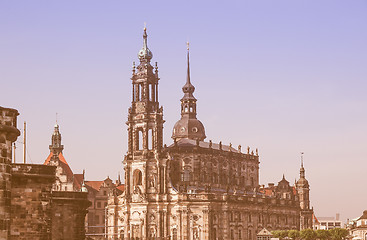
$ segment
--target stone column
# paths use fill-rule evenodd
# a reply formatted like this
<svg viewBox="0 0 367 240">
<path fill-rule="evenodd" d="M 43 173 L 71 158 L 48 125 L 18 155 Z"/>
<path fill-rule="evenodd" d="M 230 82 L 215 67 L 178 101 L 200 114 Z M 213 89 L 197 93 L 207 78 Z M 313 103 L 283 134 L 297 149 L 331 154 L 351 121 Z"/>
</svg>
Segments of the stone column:
<svg viewBox="0 0 367 240">
<path fill-rule="evenodd" d="M 16 128 L 17 118 L 19 114 L 17 110 L 13 109 L 6 108 L 0 107 L 0 239 L 8 240 L 10 236 L 10 229 L 11 187 L 11 178 L 12 148 L 12 144 L 17 138 L 20 134 L 19 130 Z"/>
</svg>

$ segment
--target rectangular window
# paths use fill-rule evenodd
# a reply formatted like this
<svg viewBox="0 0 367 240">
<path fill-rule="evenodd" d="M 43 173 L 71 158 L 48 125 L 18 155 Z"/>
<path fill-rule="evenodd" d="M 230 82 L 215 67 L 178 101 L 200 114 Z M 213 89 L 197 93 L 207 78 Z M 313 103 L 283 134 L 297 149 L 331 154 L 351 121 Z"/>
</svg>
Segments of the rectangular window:
<svg viewBox="0 0 367 240">
<path fill-rule="evenodd" d="M 101 202 L 97 202 L 97 208 L 101 208 Z"/>
</svg>

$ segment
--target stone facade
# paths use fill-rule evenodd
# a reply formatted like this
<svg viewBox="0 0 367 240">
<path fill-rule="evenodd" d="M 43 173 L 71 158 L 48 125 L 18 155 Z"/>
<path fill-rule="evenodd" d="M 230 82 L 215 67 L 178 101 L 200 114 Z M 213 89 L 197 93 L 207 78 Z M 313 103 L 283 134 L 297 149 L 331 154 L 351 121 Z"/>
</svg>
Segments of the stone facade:
<svg viewBox="0 0 367 240">
<path fill-rule="evenodd" d="M 84 224 L 86 210 L 90 203 L 87 199 L 87 193 L 81 192 L 60 192 L 52 191 L 56 178 L 56 166 L 52 166 L 32 164 L 11 164 L 11 146 L 20 133 L 16 128 L 16 124 L 18 112 L 13 109 L 4 108 L 0 107 L 0 151 L 1 155 L 0 162 L 0 239 L 34 240 L 85 239 Z"/>
<path fill-rule="evenodd" d="M 55 179 L 55 167 L 31 164 L 12 164 L 12 171 L 11 206 L 11 237 L 8 239 L 51 239 L 51 234 L 50 230 L 52 225 L 50 212 L 51 214 L 52 202 L 51 189 Z"/>
<path fill-rule="evenodd" d="M 11 175 L 12 153 L 12 144 L 17 138 L 21 134 L 17 128 L 17 117 L 19 114 L 17 110 L 13 109 L 0 107 L 0 239 L 8 239 L 10 235 L 10 226 L 11 192 Z"/>
<path fill-rule="evenodd" d="M 291 229 L 299 229 L 309 226 L 301 223 L 303 215 L 302 211 L 311 211 L 308 198 L 309 188 L 301 176 L 297 186 L 290 186 L 284 177 L 278 185 L 260 189 L 259 182 L 259 157 L 257 149 L 253 152 L 248 147 L 246 153 L 242 153 L 241 145 L 236 149 L 231 146 L 204 141 L 206 137 L 204 125 L 197 119 L 196 105 L 197 101 L 193 94 L 195 87 L 190 83 L 189 50 L 187 54 L 187 80 L 183 88 L 184 96 L 181 100 L 181 119 L 175 124 L 172 136 L 174 143 L 170 146 L 163 145 L 163 108 L 158 105 L 158 68 L 156 63 L 154 68 L 150 63 L 153 56 L 147 45 L 147 34 L 144 28 L 143 46 L 138 55 L 140 63 L 137 67 L 133 66 L 132 83 L 132 105 L 129 109 L 128 122 L 128 151 L 124 159 L 125 181 L 125 191 L 120 194 L 116 193 L 110 196 L 108 203 L 108 239 L 213 239 L 255 239 L 258 232 L 265 227 L 270 230 Z"/>
<path fill-rule="evenodd" d="M 105 180 L 99 181 L 85 181 L 85 186 L 88 192 L 88 199 L 91 203 L 88 209 L 88 213 L 86 219 L 86 236 L 90 239 L 97 240 L 101 239 L 102 240 L 106 238 L 107 231 L 106 228 L 106 208 L 108 200 L 108 196 L 115 192 L 121 193 L 124 186 L 119 179 L 115 184 L 108 176 Z"/>
<path fill-rule="evenodd" d="M 52 206 L 51 210 L 52 214 L 52 239 L 61 239 L 76 240 L 85 239 L 85 217 L 87 213 L 87 209 L 90 205 L 90 203 L 87 199 L 87 192 L 78 192 L 52 191 Z"/>
</svg>

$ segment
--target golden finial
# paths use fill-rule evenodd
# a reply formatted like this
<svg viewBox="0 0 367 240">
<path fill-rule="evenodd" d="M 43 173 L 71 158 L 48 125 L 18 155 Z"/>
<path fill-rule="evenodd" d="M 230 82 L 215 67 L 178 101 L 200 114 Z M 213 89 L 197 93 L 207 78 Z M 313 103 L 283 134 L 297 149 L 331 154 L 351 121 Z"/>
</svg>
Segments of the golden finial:
<svg viewBox="0 0 367 240">
<path fill-rule="evenodd" d="M 144 22 L 144 31 L 146 31 L 146 22 Z"/>
<path fill-rule="evenodd" d="M 187 41 L 186 45 L 187 43 L 187 50 L 189 50 L 189 42 Z"/>
</svg>

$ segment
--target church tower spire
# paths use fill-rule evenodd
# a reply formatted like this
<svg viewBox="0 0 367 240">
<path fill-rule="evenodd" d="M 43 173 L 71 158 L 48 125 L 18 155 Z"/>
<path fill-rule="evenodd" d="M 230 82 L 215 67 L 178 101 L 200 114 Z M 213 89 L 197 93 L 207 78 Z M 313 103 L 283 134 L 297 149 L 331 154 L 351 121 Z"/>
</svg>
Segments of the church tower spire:
<svg viewBox="0 0 367 240">
<path fill-rule="evenodd" d="M 303 229 L 312 228 L 312 218 L 313 210 L 310 206 L 310 201 L 309 197 L 310 189 L 308 181 L 305 177 L 305 171 L 303 161 L 303 157 L 304 153 L 302 151 L 301 153 L 301 160 L 300 175 L 300 179 L 296 182 L 296 186 L 301 209 L 300 216 L 300 229 Z"/>
<path fill-rule="evenodd" d="M 56 156 L 58 156 L 63 151 L 64 147 L 61 143 L 61 134 L 59 130 L 59 126 L 56 121 L 56 123 L 54 127 L 54 131 L 52 135 L 51 141 L 51 145 L 49 145 L 49 148 L 52 153 Z"/>
<path fill-rule="evenodd" d="M 203 125 L 197 118 L 196 99 L 193 94 L 196 88 L 192 85 L 190 77 L 190 72 L 189 49 L 189 43 L 187 43 L 187 70 L 186 83 L 182 88 L 184 95 L 181 101 L 181 118 L 175 125 L 173 131 L 172 138 L 175 140 L 179 140 L 185 138 L 202 141 L 206 138 L 205 133 L 205 129 Z"/>
<path fill-rule="evenodd" d="M 141 49 L 138 53 L 139 63 L 136 68 L 133 62 L 132 77 L 132 103 L 129 109 L 127 125 L 128 125 L 128 150 L 124 160 L 125 170 L 126 195 L 131 197 L 130 201 L 138 201 L 138 199 L 144 198 L 143 193 L 160 193 L 165 190 L 163 182 L 158 190 L 156 185 L 153 190 L 152 184 L 148 184 L 148 179 L 154 179 L 154 182 L 158 181 L 158 169 L 149 167 L 152 165 L 156 166 L 163 147 L 163 108 L 159 106 L 158 95 L 158 84 L 159 80 L 157 62 L 153 68 L 151 62 L 153 55 L 150 49 L 148 48 L 147 29 L 144 27 L 143 36 L 143 45 Z M 164 174 L 163 170 L 159 170 L 160 174 Z M 163 175 L 160 179 L 163 179 Z"/>
<path fill-rule="evenodd" d="M 158 96 L 158 83 L 159 79 L 158 74 L 158 67 L 156 62 L 154 68 L 150 62 L 153 56 L 152 51 L 148 48 L 147 39 L 147 29 L 144 27 L 143 38 L 143 46 L 139 52 L 138 55 L 140 62 L 136 68 L 133 62 L 133 71 L 131 79 L 132 81 L 132 105 L 129 109 L 129 113 L 127 125 L 129 126 L 129 147 L 128 152 L 132 153 L 140 151 L 160 150 L 163 142 L 163 108 L 159 107 Z"/>
</svg>

